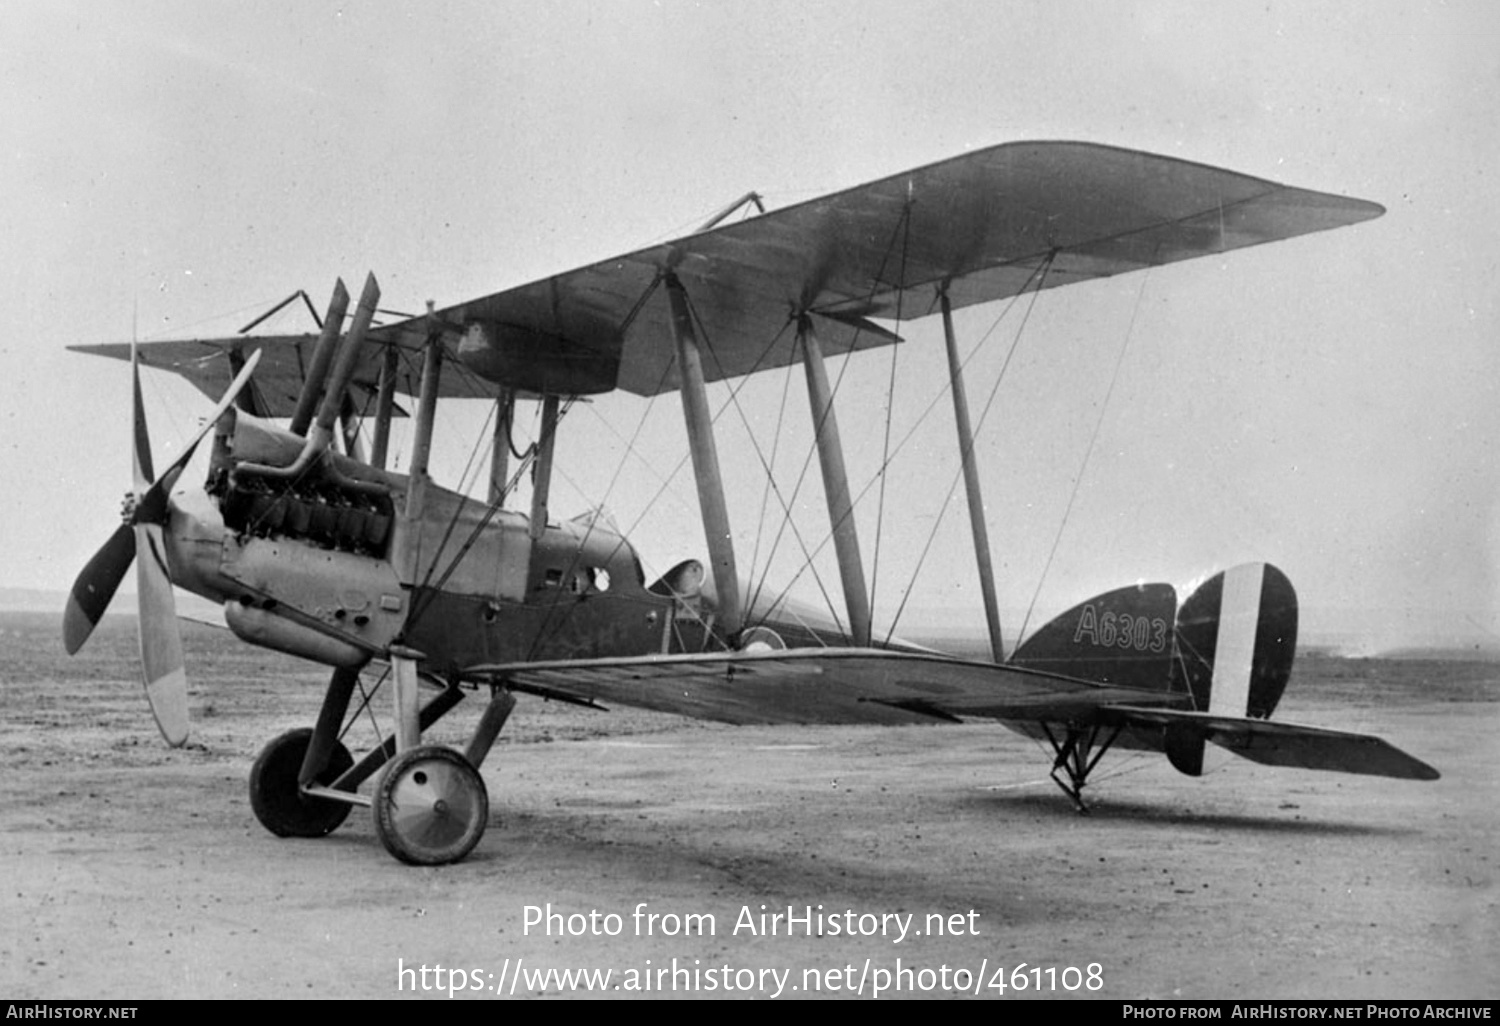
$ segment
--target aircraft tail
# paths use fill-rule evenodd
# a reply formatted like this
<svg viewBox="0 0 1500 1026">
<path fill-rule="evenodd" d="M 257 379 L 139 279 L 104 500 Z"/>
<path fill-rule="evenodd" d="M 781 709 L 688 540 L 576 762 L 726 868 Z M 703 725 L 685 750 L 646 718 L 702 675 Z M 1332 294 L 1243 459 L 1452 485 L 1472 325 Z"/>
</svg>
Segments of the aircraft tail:
<svg viewBox="0 0 1500 1026">
<path fill-rule="evenodd" d="M 1179 608 L 1176 626 L 1177 659 L 1173 661 L 1171 691 L 1190 693 L 1196 712 L 1219 718 L 1269 719 L 1285 690 L 1294 661 L 1299 611 L 1294 589 L 1285 574 L 1270 564 L 1249 562 L 1218 574 L 1203 583 Z M 1203 772 L 1205 734 L 1197 725 L 1185 721 L 1165 725 L 1164 749 L 1173 766 L 1187 775 L 1198 776 Z"/>
<path fill-rule="evenodd" d="M 1180 657 L 1174 665 L 1173 690 L 1187 690 L 1193 695 L 1195 708 L 1215 714 L 1267 719 L 1273 713 L 1286 688 L 1294 661 L 1298 624 L 1298 606 L 1295 592 L 1287 576 L 1271 564 L 1250 562 L 1211 577 L 1183 603 L 1177 615 L 1177 643 Z"/>
<path fill-rule="evenodd" d="M 1438 771 L 1377 737 L 1269 721 L 1288 684 L 1295 654 L 1299 610 L 1294 589 L 1285 574 L 1270 564 L 1254 563 L 1233 567 L 1205 581 L 1179 608 L 1169 584 L 1129 586 L 1087 600 L 1048 623 L 1015 651 L 1011 664 L 1085 680 L 1172 694 L 1163 707 L 1148 703 L 1105 705 L 1096 729 L 1113 725 L 1123 730 L 1108 743 L 1164 752 L 1173 766 L 1185 775 L 1202 776 L 1208 742 L 1239 756 L 1263 764 L 1422 780 L 1438 779 Z M 1013 730 L 1051 741 L 1046 724 L 1006 720 Z M 1073 777 L 1074 798 L 1088 772 Z M 1072 734 L 1078 723 L 1053 723 Z"/>
<path fill-rule="evenodd" d="M 1173 631 L 1177 596 L 1171 585 L 1158 583 L 1128 586 L 1090 598 L 1050 621 L 1019 646 L 1009 661 L 1013 665 L 1106 684 L 1162 691 L 1171 685 L 1174 648 Z"/>
</svg>

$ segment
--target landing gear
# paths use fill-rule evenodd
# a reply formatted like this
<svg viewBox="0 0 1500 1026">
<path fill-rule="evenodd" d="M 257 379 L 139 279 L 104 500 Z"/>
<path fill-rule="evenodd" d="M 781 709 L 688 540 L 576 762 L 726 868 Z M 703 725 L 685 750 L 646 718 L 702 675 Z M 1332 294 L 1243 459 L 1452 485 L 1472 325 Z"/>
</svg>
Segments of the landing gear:
<svg viewBox="0 0 1500 1026">
<path fill-rule="evenodd" d="M 372 800 L 376 832 L 386 849 L 398 859 L 414 865 L 436 865 L 459 861 L 478 843 L 488 823 L 488 795 L 482 778 L 464 755 L 450 748 L 423 744 L 400 753 L 384 769 Z"/>
<path fill-rule="evenodd" d="M 328 835 L 343 822 L 349 813 L 351 806 L 338 800 L 309 796 L 299 787 L 299 774 L 314 735 L 313 728 L 299 728 L 281 735 L 265 746 L 252 767 L 249 782 L 250 804 L 257 818 L 270 832 L 280 837 L 316 838 Z M 353 759 L 341 743 L 333 741 L 327 766 L 316 778 L 317 784 L 328 785 L 353 766 Z"/>
<path fill-rule="evenodd" d="M 1071 798 L 1079 814 L 1086 814 L 1090 811 L 1082 798 L 1082 790 L 1090 773 L 1119 736 L 1123 727 L 1107 728 L 1098 724 L 1087 727 L 1067 726 L 1063 741 L 1059 741 L 1048 724 L 1042 723 L 1042 728 L 1056 755 L 1051 772 L 1052 780 Z M 1059 775 L 1060 771 L 1067 776 L 1066 783 Z M 1107 734 L 1101 742 L 1100 735 L 1107 730 Z"/>
<path fill-rule="evenodd" d="M 352 695 L 359 683 L 358 668 L 335 669 L 315 727 L 292 730 L 268 744 L 254 764 L 250 778 L 250 797 L 257 819 L 279 837 L 323 837 L 338 827 L 354 805 L 372 807 L 375 830 L 387 850 L 406 863 L 434 865 L 460 861 L 476 846 L 489 822 L 488 794 L 479 770 L 515 705 L 515 697 L 503 685 L 492 685 L 492 696 L 464 751 L 421 743 L 421 735 L 460 703 L 466 692 L 457 685 L 417 671 L 417 661 L 405 651 L 391 651 L 393 689 L 396 693 L 395 730 L 356 763 L 339 739 Z M 418 694 L 419 683 L 438 688 L 424 702 Z M 358 793 L 361 785 L 374 778 L 373 794 Z"/>
</svg>

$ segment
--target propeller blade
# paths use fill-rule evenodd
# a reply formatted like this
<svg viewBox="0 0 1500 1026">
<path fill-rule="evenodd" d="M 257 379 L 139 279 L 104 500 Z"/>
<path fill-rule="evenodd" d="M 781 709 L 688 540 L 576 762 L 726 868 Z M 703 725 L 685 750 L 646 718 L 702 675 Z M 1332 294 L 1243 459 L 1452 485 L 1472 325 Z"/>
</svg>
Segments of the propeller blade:
<svg viewBox="0 0 1500 1026">
<path fill-rule="evenodd" d="M 258 349 L 247 360 L 216 407 L 206 420 L 196 436 L 178 457 L 140 497 L 134 517 L 134 523 L 164 523 L 166 519 L 168 494 L 195 451 L 196 447 L 213 428 L 248 384 L 263 352 Z M 144 436 L 143 424 L 137 434 L 138 440 Z"/>
<path fill-rule="evenodd" d="M 133 384 L 133 481 L 137 501 L 155 479 L 152 463 L 149 438 L 143 405 L 137 346 L 132 340 L 131 349 L 131 364 Z"/>
<path fill-rule="evenodd" d="M 162 527 L 154 523 L 144 523 L 133 527 L 140 558 L 137 564 L 137 578 L 139 609 L 138 624 L 143 677 L 148 700 L 162 736 L 173 747 L 184 745 L 188 735 L 188 698 L 182 646 L 170 576 L 166 564 Z"/>
<path fill-rule="evenodd" d="M 91 559 L 75 580 L 64 612 L 63 633 L 65 649 L 69 655 L 75 654 L 84 644 L 103 615 L 136 554 L 136 536 L 130 524 L 121 524 Z"/>
</svg>

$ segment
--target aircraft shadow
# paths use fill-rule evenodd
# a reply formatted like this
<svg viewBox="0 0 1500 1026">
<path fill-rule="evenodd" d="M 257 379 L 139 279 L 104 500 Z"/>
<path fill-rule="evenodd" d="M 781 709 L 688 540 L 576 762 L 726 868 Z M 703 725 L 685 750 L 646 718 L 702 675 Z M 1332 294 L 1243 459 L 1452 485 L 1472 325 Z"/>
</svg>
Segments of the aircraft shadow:
<svg viewBox="0 0 1500 1026">
<path fill-rule="evenodd" d="M 1379 826 L 1314 818 L 1300 818 L 1291 809 L 1288 816 L 1273 816 L 1254 813 L 1240 814 L 1195 811 L 1189 808 L 1110 798 L 1097 798 L 1089 803 L 1089 811 L 1082 818 L 1098 823 L 1175 828 L 1201 828 L 1275 834 L 1362 837 L 1401 837 L 1421 833 L 1413 828 Z M 980 812 L 1048 819 L 1078 820 L 1081 816 L 1062 794 L 990 794 L 968 796 L 960 802 L 963 807 Z"/>
</svg>

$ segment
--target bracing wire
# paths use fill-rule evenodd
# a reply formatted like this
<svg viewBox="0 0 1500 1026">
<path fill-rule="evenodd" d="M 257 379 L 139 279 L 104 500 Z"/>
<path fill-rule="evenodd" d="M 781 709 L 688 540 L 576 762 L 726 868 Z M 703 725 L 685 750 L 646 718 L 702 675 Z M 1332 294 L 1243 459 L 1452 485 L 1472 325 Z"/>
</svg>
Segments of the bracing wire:
<svg viewBox="0 0 1500 1026">
<path fill-rule="evenodd" d="M 731 388 L 728 396 L 711 418 L 711 423 L 716 423 L 731 405 L 735 406 L 743 421 L 745 417 L 743 410 L 738 403 L 738 393 L 761 366 L 775 349 L 786 329 L 785 325 L 765 346 L 751 368 L 739 382 Z M 657 491 L 645 505 L 641 512 L 621 536 L 608 558 L 613 558 L 635 529 L 660 499 L 691 457 L 686 452 L 680 459 L 669 475 L 663 480 Z M 700 334 L 700 340 L 713 358 L 721 378 L 725 377 L 722 366 L 718 361 L 706 328 L 693 306 L 689 295 L 688 302 L 690 314 L 694 320 L 695 328 Z M 652 397 L 659 393 L 675 365 L 675 358 L 663 368 L 662 376 L 652 393 Z M 650 411 L 650 405 L 643 414 L 635 432 L 627 446 L 634 452 L 634 441 L 644 426 L 645 420 Z M 561 619 L 553 627 L 554 632 L 566 623 L 574 607 L 569 606 L 563 611 Z M 581 552 L 581 545 L 574 562 Z M 756 450 L 759 455 L 759 446 L 755 445 Z M 611 491 L 614 486 L 613 480 L 610 486 Z M 575 567 L 569 569 L 570 575 Z M 592 522 L 588 530 L 592 530 Z"/>
<path fill-rule="evenodd" d="M 1055 257 L 1054 251 L 1039 267 L 1032 277 L 1037 287 L 1030 292 L 1030 300 L 987 398 L 973 431 L 976 440 L 991 410 L 1037 301 L 1045 285 L 1046 278 Z M 926 557 L 930 550 L 962 475 L 961 465 L 951 482 L 923 549 L 888 630 L 887 641 L 893 636 Z M 946 389 L 951 390 L 951 377 Z"/>
<path fill-rule="evenodd" d="M 1039 265 L 993 322 L 990 327 L 971 348 L 960 364 L 961 370 L 967 367 L 1022 296 L 1026 295 L 1031 284 L 1050 267 L 1051 255 Z M 939 389 L 891 451 L 888 457 L 876 473 L 884 473 L 915 435 L 942 399 L 951 389 L 951 380 Z M 874 485 L 876 478 L 872 477 L 851 501 L 851 509 L 859 505 Z M 780 592 L 773 607 L 785 599 L 791 588 L 802 575 L 800 569 Z M 814 557 L 828 544 L 832 537 L 831 533 L 813 550 Z"/>
<path fill-rule="evenodd" d="M 781 495 L 759 443 L 750 427 L 749 419 L 738 400 L 739 386 L 731 390 L 723 409 L 733 406 L 745 427 L 753 448 L 772 487 L 776 492 L 779 500 Z M 699 315 L 691 296 L 686 297 L 690 314 L 704 344 L 721 378 L 726 376 L 707 332 L 706 326 Z M 783 523 L 790 526 L 805 556 L 807 551 L 805 542 L 791 515 L 790 506 L 783 502 L 784 514 Z M 820 576 L 814 567 L 813 576 L 818 588 L 836 621 L 839 619 L 837 611 Z M 754 374 L 760 362 L 775 346 L 793 322 L 788 320 L 763 352 L 761 358 L 746 376 L 745 381 Z M 754 608 L 755 597 L 759 594 L 758 589 L 752 596 L 750 608 Z M 751 609 L 747 609 L 743 612 L 748 616 Z M 804 473 L 808 465 L 804 463 Z"/>
<path fill-rule="evenodd" d="M 826 420 L 834 415 L 835 403 L 857 345 L 860 328 L 856 328 L 855 339 L 846 351 L 837 376 L 830 389 L 828 408 L 819 414 L 814 424 L 813 443 L 807 451 L 791 495 L 791 503 L 795 503 L 808 474 Z M 771 547 L 767 562 L 767 575 L 789 522 L 803 551 L 805 562 L 792 579 L 797 580 L 843 525 L 843 519 L 854 516 L 854 510 L 858 502 L 857 498 L 850 501 L 847 513 L 836 523 L 831 524 L 828 533 L 809 556 L 790 513 L 791 504 L 783 503 L 786 514 Z M 902 216 L 892 230 L 866 298 L 866 303 L 871 302 L 885 279 L 885 272 L 899 239 L 903 237 L 909 241 L 910 200 L 903 207 Z M 834 620 L 842 625 L 836 606 L 828 597 L 817 571 L 813 567 L 813 573 Z M 780 592 L 770 608 L 774 609 L 787 598 L 790 584 Z M 906 249 L 902 248 L 902 276 L 900 280 L 904 286 L 906 265 Z M 898 319 L 904 291 L 904 287 L 897 288 Z M 890 461 L 886 459 L 877 474 L 882 476 Z M 892 404 L 887 404 L 887 435 Z M 879 529 L 877 525 L 877 569 L 878 565 Z M 868 484 L 860 494 L 861 499 L 868 490 Z M 759 596 L 761 588 L 757 587 L 755 595 Z M 873 609 L 873 588 L 870 600 Z"/>
<path fill-rule="evenodd" d="M 1099 412 L 1056 533 L 1017 637 L 1017 646 L 1021 643 L 1065 531 L 1095 447 L 1131 342 L 1151 268 L 1148 266 L 1142 276 L 1129 323 L 1123 338 L 1105 395 L 1100 405 Z"/>
<path fill-rule="evenodd" d="M 766 514 L 774 482 L 774 473 L 792 375 L 793 364 L 789 362 L 786 367 L 776 419 L 770 460 L 756 522 L 755 539 L 749 566 L 750 579 L 758 581 L 751 602 L 752 609 L 761 589 L 756 569 L 759 564 L 759 555 L 764 535 Z M 769 575 L 769 561 L 765 571 Z"/>
<path fill-rule="evenodd" d="M 534 634 L 529 657 L 534 657 L 544 642 L 551 639 L 566 623 L 577 605 L 564 606 L 559 616 L 558 605 L 549 608 L 542 626 Z M 597 516 L 589 520 L 583 537 L 574 549 L 563 577 L 565 581 L 573 579 L 587 543 L 598 521 Z M 649 398 L 630 438 L 624 441 L 627 453 L 636 454 L 635 444 L 644 428 L 653 407 L 657 393 L 653 393 Z M 626 461 L 620 459 L 602 497 L 595 507 L 601 510 L 606 507 L 624 470 Z M 623 535 L 607 558 L 611 560 L 625 542 Z M 574 482 L 564 474 L 562 475 L 582 494 L 587 494 Z M 670 362 L 663 374 L 663 381 L 670 370 Z M 562 473 L 555 465 L 554 472 Z"/>
<path fill-rule="evenodd" d="M 869 605 L 872 611 L 876 604 L 876 594 L 879 583 L 879 571 L 885 509 L 885 500 L 888 475 L 883 469 L 879 474 L 880 485 L 878 494 L 876 527 L 869 593 Z M 888 461 L 895 402 L 894 398 L 900 346 L 892 345 L 889 377 L 886 398 L 886 413 L 883 427 L 882 466 Z M 911 203 L 909 197 L 903 211 L 902 251 L 898 281 L 904 286 L 907 272 L 911 230 Z M 904 287 L 897 289 L 896 306 L 896 333 L 899 334 L 903 319 Z"/>
</svg>

